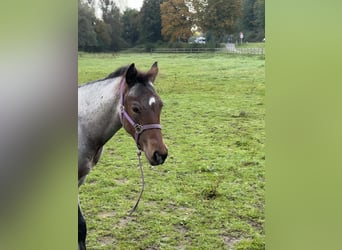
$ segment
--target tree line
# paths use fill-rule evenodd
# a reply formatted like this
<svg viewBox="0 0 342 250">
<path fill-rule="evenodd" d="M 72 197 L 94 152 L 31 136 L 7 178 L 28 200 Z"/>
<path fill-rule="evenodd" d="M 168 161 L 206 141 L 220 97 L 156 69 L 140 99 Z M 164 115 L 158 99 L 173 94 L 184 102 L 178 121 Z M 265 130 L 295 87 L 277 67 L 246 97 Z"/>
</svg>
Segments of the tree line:
<svg viewBox="0 0 342 250">
<path fill-rule="evenodd" d="M 98 9 L 100 9 L 102 14 L 99 18 L 95 14 L 94 0 L 79 0 L 78 19 L 78 50 L 95 52 L 102 51 L 116 51 L 140 45 L 148 46 L 165 43 L 178 45 L 186 43 L 196 34 L 202 34 L 206 37 L 208 42 L 220 43 L 221 42 L 233 42 L 237 40 L 240 32 L 244 32 L 244 39 L 249 42 L 260 41 L 265 37 L 265 0 L 144 0 L 140 11 L 133 9 L 127 9 L 123 12 L 116 6 L 113 0 L 100 0 Z"/>
</svg>

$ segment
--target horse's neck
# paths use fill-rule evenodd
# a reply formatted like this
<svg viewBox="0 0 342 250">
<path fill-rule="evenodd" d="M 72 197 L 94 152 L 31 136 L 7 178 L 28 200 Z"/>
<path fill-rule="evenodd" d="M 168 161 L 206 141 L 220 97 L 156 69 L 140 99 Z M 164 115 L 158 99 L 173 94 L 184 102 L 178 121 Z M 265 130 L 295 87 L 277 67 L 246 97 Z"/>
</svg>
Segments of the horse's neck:
<svg viewBox="0 0 342 250">
<path fill-rule="evenodd" d="M 78 120 L 80 132 L 96 147 L 104 145 L 121 127 L 119 107 L 119 99 L 120 83 L 121 77 L 110 79 L 97 82 L 80 87 L 78 91 Z"/>
</svg>

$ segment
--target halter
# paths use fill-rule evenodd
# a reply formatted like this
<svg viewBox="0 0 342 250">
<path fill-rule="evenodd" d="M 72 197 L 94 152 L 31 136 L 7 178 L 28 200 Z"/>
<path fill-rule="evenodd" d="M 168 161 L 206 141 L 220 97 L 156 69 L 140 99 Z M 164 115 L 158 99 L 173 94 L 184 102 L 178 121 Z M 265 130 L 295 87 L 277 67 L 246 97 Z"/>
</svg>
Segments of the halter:
<svg viewBox="0 0 342 250">
<path fill-rule="evenodd" d="M 141 176 L 142 182 L 142 188 L 137 201 L 134 207 L 129 211 L 129 215 L 132 215 L 133 212 L 135 212 L 138 206 L 144 190 L 144 176 L 142 167 L 141 156 L 141 148 L 139 144 L 139 138 L 142 133 L 146 130 L 153 129 L 160 129 L 162 128 L 160 124 L 150 124 L 142 125 L 133 121 L 133 120 L 126 111 L 124 105 L 124 89 L 125 77 L 122 77 L 122 79 L 120 85 L 120 120 L 123 127 L 123 118 L 125 117 L 130 124 L 132 125 L 135 130 L 135 139 L 137 147 L 137 154 Z"/>
<path fill-rule="evenodd" d="M 134 135 L 135 140 L 138 150 L 142 149 L 141 148 L 139 144 L 139 140 L 140 136 L 145 130 L 154 129 L 162 129 L 161 125 L 159 124 L 147 124 L 143 125 L 139 123 L 134 122 L 133 120 L 126 111 L 124 105 L 124 89 L 125 77 L 122 77 L 121 83 L 120 86 L 120 119 L 122 126 L 123 124 L 123 118 L 125 117 L 126 119 L 132 126 L 135 130 L 135 137 Z"/>
</svg>

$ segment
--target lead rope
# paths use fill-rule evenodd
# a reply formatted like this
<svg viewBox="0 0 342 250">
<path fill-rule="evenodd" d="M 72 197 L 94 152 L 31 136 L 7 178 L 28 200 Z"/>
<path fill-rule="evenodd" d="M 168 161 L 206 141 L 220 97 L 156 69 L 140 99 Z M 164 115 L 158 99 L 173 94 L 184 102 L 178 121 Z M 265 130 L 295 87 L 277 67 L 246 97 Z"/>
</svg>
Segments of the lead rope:
<svg viewBox="0 0 342 250">
<path fill-rule="evenodd" d="M 134 207 L 129 212 L 129 216 L 131 216 L 136 210 L 139 204 L 141 198 L 144 191 L 144 187 L 145 183 L 144 180 L 144 176 L 141 159 L 141 150 L 139 149 L 137 149 L 137 157 L 139 162 L 139 166 L 141 175 L 142 187 L 140 194 L 136 203 Z"/>
</svg>

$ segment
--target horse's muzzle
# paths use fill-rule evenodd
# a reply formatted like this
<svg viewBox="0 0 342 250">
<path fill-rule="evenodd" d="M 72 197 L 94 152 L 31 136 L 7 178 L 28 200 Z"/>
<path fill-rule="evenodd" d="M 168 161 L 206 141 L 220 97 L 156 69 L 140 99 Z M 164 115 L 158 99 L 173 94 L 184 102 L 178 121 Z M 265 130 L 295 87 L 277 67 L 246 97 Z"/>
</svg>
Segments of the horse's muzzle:
<svg viewBox="0 0 342 250">
<path fill-rule="evenodd" d="M 166 150 L 166 153 L 161 153 L 157 151 L 155 151 L 152 158 L 151 165 L 156 166 L 156 165 L 160 165 L 164 163 L 166 159 L 168 154 Z"/>
</svg>

